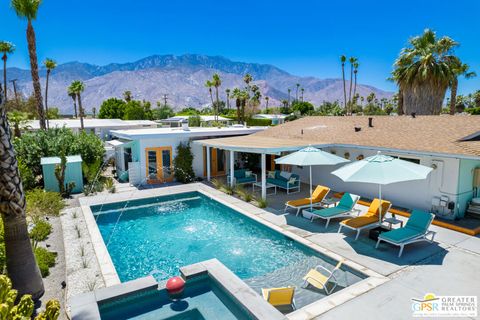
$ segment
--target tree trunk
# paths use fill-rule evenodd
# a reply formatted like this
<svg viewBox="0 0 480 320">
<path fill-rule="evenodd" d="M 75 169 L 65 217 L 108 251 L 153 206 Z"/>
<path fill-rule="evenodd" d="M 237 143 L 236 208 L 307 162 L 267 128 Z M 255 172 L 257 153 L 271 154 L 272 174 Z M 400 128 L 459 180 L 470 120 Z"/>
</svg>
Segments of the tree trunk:
<svg viewBox="0 0 480 320">
<path fill-rule="evenodd" d="M 219 96 L 218 87 L 215 87 L 216 91 L 216 105 L 214 111 L 215 109 L 215 121 L 219 122 L 218 121 L 218 115 L 220 106 L 219 101 Z"/>
<path fill-rule="evenodd" d="M 398 93 L 397 110 L 397 114 L 400 115 L 404 115 L 404 100 L 403 93 L 402 89 L 399 89 Z"/>
<path fill-rule="evenodd" d="M 46 121 L 46 125 L 47 129 L 49 128 L 49 124 L 48 109 L 48 96 L 49 78 L 51 70 L 49 69 L 47 69 L 46 81 L 45 96 L 45 109 Z"/>
<path fill-rule="evenodd" d="M 420 83 L 416 83 L 412 85 L 407 85 L 402 88 L 404 100 L 404 110 L 406 114 L 410 114 L 414 113 L 418 115 L 437 115 L 441 113 L 443 103 L 448 85 L 446 84 L 440 84 L 432 82 L 424 82 Z"/>
<path fill-rule="evenodd" d="M 353 65 L 351 65 L 350 81 L 349 88 L 349 92 L 348 105 L 349 113 L 351 113 L 352 105 L 351 106 L 352 101 L 351 99 L 352 97 L 351 95 L 352 93 L 353 74 Z"/>
<path fill-rule="evenodd" d="M 344 63 L 342 63 L 342 75 L 343 83 L 344 99 L 344 109 L 346 113 L 347 111 L 347 105 L 346 89 L 345 76 Z"/>
<path fill-rule="evenodd" d="M 7 120 L 5 107 L 2 103 L 2 97 L 0 97 L 0 190 L 0 211 L 2 215 L 4 227 L 4 237 L 6 256 L 7 272 L 12 281 L 13 287 L 19 291 L 20 296 L 24 294 L 31 294 L 33 299 L 37 300 L 43 295 L 44 291 L 43 282 L 32 249 L 27 227 L 25 209 L 26 203 L 22 185 L 19 174 L 18 165 L 13 146 L 11 142 L 10 129 Z"/>
<path fill-rule="evenodd" d="M 77 112 L 76 97 L 74 96 L 72 97 L 74 106 L 74 113 L 76 119 L 78 116 Z"/>
<path fill-rule="evenodd" d="M 46 129 L 45 117 L 44 113 L 41 89 L 38 71 L 38 66 L 36 50 L 36 44 L 35 33 L 32 25 L 29 19 L 27 29 L 27 38 L 31 69 L 31 73 L 33 85 L 35 99 L 37 104 L 37 112 L 38 112 L 40 128 L 44 130 Z"/>
<path fill-rule="evenodd" d="M 455 115 L 456 109 L 456 100 L 458 85 L 458 79 L 455 77 L 452 82 L 451 88 L 450 107 L 450 115 Z"/>
<path fill-rule="evenodd" d="M 79 114 L 80 118 L 81 130 L 84 131 L 84 123 L 83 119 L 84 115 L 84 111 L 82 105 L 81 96 L 79 93 L 77 96 L 79 107 Z"/>
<path fill-rule="evenodd" d="M 2 57 L 4 69 L 3 69 L 4 87 L 4 92 L 5 104 L 8 100 L 7 93 L 7 73 L 6 69 L 7 61 L 7 55 L 5 52 L 4 55 Z"/>
<path fill-rule="evenodd" d="M 354 71 L 354 83 L 353 96 L 355 100 L 357 85 L 357 73 L 358 72 Z"/>
</svg>

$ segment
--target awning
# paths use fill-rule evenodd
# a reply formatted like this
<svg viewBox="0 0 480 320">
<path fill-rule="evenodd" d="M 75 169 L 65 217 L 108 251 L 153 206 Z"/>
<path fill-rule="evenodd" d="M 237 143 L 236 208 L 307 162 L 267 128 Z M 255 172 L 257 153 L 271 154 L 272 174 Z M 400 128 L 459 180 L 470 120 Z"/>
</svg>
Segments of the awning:
<svg viewBox="0 0 480 320">
<path fill-rule="evenodd" d="M 226 138 L 207 139 L 194 141 L 194 143 L 202 145 L 230 151 L 240 152 L 274 154 L 279 154 L 286 151 L 296 151 L 306 146 L 305 142 L 300 140 L 284 139 L 251 135 L 241 136 Z"/>
<path fill-rule="evenodd" d="M 132 141 L 121 139 L 123 140 L 111 140 L 104 142 L 107 144 L 114 147 L 118 147 L 132 142 Z"/>
</svg>

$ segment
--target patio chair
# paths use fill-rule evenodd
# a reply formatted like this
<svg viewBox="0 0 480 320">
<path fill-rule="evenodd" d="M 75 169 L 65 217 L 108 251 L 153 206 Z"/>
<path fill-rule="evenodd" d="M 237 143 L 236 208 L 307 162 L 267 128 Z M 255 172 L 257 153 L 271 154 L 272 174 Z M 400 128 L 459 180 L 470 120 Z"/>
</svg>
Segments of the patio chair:
<svg viewBox="0 0 480 320">
<path fill-rule="evenodd" d="M 328 295 L 333 292 L 337 285 L 337 280 L 335 276 L 335 272 L 339 270 L 345 260 L 340 260 L 337 264 L 334 269 L 330 271 L 326 268 L 320 265 L 316 266 L 315 268 L 310 270 L 303 278 L 304 281 L 303 288 L 307 288 L 309 284 L 318 289 L 323 289 L 326 293 Z M 327 284 L 332 281 L 332 286 L 329 290 Z"/>
<path fill-rule="evenodd" d="M 350 215 L 354 211 L 354 207 L 360 198 L 358 195 L 351 194 L 349 193 L 345 193 L 340 200 L 336 207 L 327 208 L 319 210 L 314 210 L 311 212 L 311 221 L 317 218 L 323 219 L 327 221 L 325 227 L 327 228 L 331 219 L 343 217 Z"/>
<path fill-rule="evenodd" d="M 284 212 L 286 212 L 288 208 L 293 208 L 297 209 L 296 215 L 298 216 L 299 212 L 304 208 L 310 207 L 311 204 L 315 205 L 317 204 L 321 204 L 324 200 L 327 195 L 330 191 L 330 188 L 324 186 L 318 185 L 312 194 L 312 197 L 305 198 L 293 200 L 291 200 L 285 203 L 285 207 Z"/>
<path fill-rule="evenodd" d="M 294 297 L 295 287 L 281 287 L 279 288 L 274 288 L 262 289 L 262 295 L 265 300 L 275 307 L 290 306 L 295 310 L 296 309 Z"/>
<path fill-rule="evenodd" d="M 340 233 L 343 227 L 357 231 L 356 235 L 355 240 L 357 240 L 361 231 L 367 229 L 374 228 L 381 225 L 381 221 L 390 208 L 391 206 L 391 202 L 384 200 L 381 201 L 381 219 L 379 216 L 380 210 L 380 199 L 375 198 L 371 203 L 367 212 L 361 216 L 345 220 L 341 222 L 339 228 L 338 233 Z"/>
<path fill-rule="evenodd" d="M 413 210 L 409 219 L 404 227 L 379 234 L 376 246 L 377 249 L 381 241 L 387 242 L 400 247 L 398 257 L 401 257 L 405 245 L 410 244 L 415 242 L 426 241 L 433 244 L 436 232 L 428 230 L 434 218 L 433 214 L 418 210 Z M 426 238 L 431 235 L 430 239 Z"/>
</svg>

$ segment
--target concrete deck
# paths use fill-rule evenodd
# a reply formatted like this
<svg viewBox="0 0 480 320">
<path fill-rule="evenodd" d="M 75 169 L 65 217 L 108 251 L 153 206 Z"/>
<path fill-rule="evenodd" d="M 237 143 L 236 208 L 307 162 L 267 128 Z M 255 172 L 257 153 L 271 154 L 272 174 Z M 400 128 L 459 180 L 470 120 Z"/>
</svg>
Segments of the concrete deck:
<svg viewBox="0 0 480 320">
<path fill-rule="evenodd" d="M 308 187 L 302 186 L 302 192 L 288 195 L 282 190 L 278 190 L 277 195 L 268 195 L 268 208 L 264 210 L 255 207 L 236 198 L 226 195 L 201 184 L 188 185 L 173 187 L 176 192 L 191 190 L 193 185 L 200 189 L 208 188 L 215 198 L 231 205 L 253 217 L 258 221 L 270 225 L 273 229 L 295 235 L 295 240 L 317 246 L 317 250 L 335 254 L 339 258 L 346 258 L 350 264 L 371 271 L 373 276 L 379 283 L 355 293 L 347 299 L 333 294 L 328 299 L 329 306 L 320 303 L 310 309 L 299 310 L 288 315 L 289 319 L 405 319 L 412 318 L 411 298 L 421 298 L 427 293 L 438 295 L 478 295 L 480 286 L 480 274 L 477 269 L 480 262 L 480 238 L 467 235 L 435 226 L 430 226 L 437 234 L 435 244 L 417 243 L 407 246 L 401 258 L 397 258 L 398 248 L 382 243 L 377 251 L 374 241 L 368 238 L 366 232 L 355 242 L 352 232 L 344 231 L 337 233 L 338 221 L 332 220 L 328 229 L 323 226 L 325 222 L 317 220 L 313 223 L 302 217 L 284 213 L 283 208 L 286 200 L 304 197 L 308 194 Z M 85 198 L 81 200 L 82 207 L 97 203 L 124 201 L 126 196 L 118 194 L 103 199 Z M 145 197 L 167 193 L 169 188 L 133 192 L 132 197 Z M 366 211 L 366 207 L 358 206 L 360 210 Z M 384 276 L 375 278 L 374 274 Z"/>
</svg>

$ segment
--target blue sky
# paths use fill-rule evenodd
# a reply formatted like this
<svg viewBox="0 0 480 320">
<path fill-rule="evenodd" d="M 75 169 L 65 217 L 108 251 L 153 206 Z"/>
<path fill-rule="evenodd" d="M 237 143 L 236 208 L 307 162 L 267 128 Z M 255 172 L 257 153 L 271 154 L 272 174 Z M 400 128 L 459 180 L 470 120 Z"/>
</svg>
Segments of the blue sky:
<svg viewBox="0 0 480 320">
<path fill-rule="evenodd" d="M 86 0 L 80 1 L 58 0 L 44 0 L 34 24 L 37 34 L 37 49 L 40 62 L 47 57 L 54 58 L 59 62 L 78 61 L 100 64 L 112 62 L 128 62 L 154 54 L 172 54 L 195 53 L 224 56 L 233 60 L 273 64 L 293 74 L 323 78 L 341 76 L 338 58 L 341 54 L 357 56 L 360 62 L 359 82 L 394 91 L 395 86 L 387 81 L 394 60 L 410 36 L 421 33 L 424 28 L 429 27 L 437 31 L 439 35 L 449 35 L 462 44 L 456 53 L 479 74 L 474 80 L 460 81 L 460 92 L 465 93 L 480 89 L 480 30 L 478 19 L 480 0 L 459 0 L 454 2 L 445 0 L 359 1 L 324 1 L 316 0 L 278 1 L 246 0 L 240 1 L 186 0 L 182 1 L 126 0 Z M 0 39 L 11 41 L 17 45 L 17 51 L 9 60 L 10 66 L 28 67 L 28 56 L 25 37 L 26 22 L 18 19 L 9 5 L 9 1 L 5 0 L 0 2 Z"/>
</svg>

